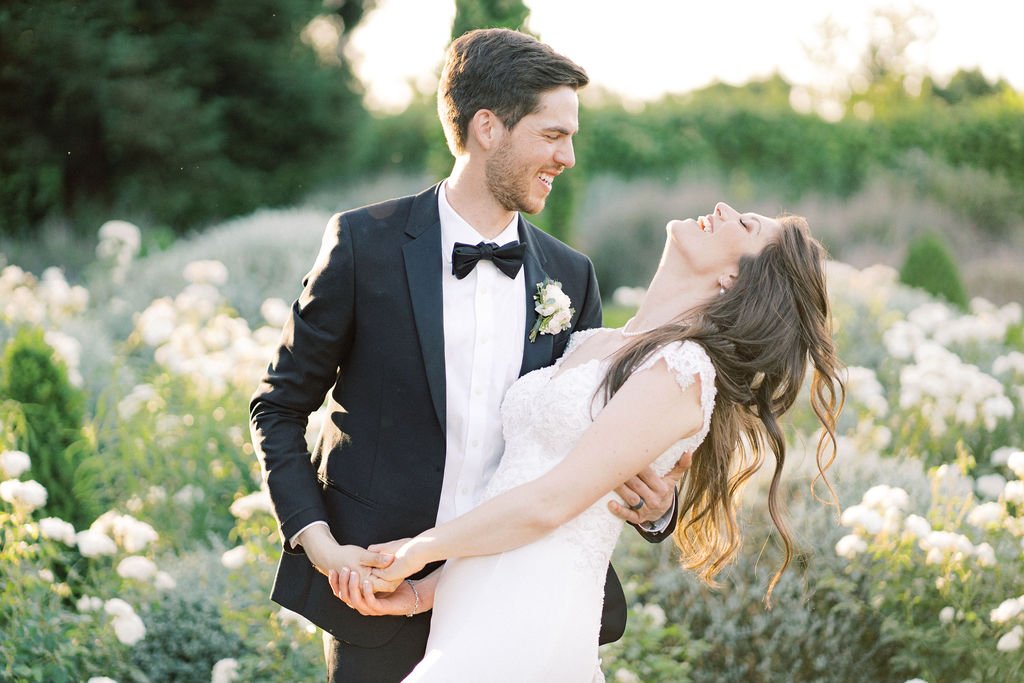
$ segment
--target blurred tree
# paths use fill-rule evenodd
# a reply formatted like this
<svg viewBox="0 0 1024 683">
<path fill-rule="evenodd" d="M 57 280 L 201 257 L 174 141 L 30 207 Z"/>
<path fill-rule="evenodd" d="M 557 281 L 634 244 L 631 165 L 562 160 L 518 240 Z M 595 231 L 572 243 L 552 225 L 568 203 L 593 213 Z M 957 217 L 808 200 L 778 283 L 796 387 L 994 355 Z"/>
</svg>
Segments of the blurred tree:
<svg viewBox="0 0 1024 683">
<path fill-rule="evenodd" d="M 349 68 L 343 59 L 323 59 L 322 43 L 340 45 L 373 0 L 267 0 L 194 2 L 189 0 L 108 0 L 88 3 L 9 0 L 0 11 L 0 171 L 0 233 L 26 233 L 45 217 L 67 217 L 89 231 L 112 211 L 134 219 L 170 223 L 178 232 L 206 221 L 296 199 L 326 166 L 335 165 L 361 127 L 363 112 Z"/>
<path fill-rule="evenodd" d="M 994 83 L 989 81 L 979 69 L 975 68 L 970 70 L 961 69 L 956 72 L 945 87 L 937 86 L 930 77 L 926 79 L 927 89 L 935 96 L 952 105 L 967 101 L 991 96 L 1012 89 L 1008 82 L 1002 79 Z"/>
<path fill-rule="evenodd" d="M 968 301 L 966 291 L 963 286 L 957 266 L 949 249 L 941 237 L 934 233 L 926 233 L 914 239 L 909 246 L 907 254 L 900 271 L 900 281 L 911 286 L 921 288 L 933 295 L 940 297 L 963 310 L 967 308 Z"/>
<path fill-rule="evenodd" d="M 456 11 L 451 34 L 453 40 L 468 31 L 479 28 L 502 27 L 522 31 L 530 11 L 521 0 L 455 0 Z"/>
</svg>

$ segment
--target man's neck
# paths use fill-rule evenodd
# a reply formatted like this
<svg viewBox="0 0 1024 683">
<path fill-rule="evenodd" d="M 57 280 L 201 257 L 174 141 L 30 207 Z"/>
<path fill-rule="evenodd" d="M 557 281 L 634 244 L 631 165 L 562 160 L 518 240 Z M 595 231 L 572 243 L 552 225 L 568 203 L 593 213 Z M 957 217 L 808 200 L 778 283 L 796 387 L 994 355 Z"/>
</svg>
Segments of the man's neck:
<svg viewBox="0 0 1024 683">
<path fill-rule="evenodd" d="M 473 173 L 467 165 L 461 165 L 457 162 L 445 185 L 446 197 L 451 207 L 484 238 L 489 240 L 495 238 L 505 229 L 517 213 L 501 207 L 487 188 L 485 180 L 481 174 Z"/>
</svg>

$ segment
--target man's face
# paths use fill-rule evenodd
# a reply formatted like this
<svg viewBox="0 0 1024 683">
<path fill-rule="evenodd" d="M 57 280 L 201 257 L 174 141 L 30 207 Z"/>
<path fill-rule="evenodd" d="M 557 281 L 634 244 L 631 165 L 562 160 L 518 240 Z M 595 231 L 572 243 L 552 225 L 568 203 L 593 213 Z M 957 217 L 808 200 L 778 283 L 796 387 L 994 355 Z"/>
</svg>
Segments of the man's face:
<svg viewBox="0 0 1024 683">
<path fill-rule="evenodd" d="M 509 131 L 504 131 L 504 137 L 487 160 L 485 173 L 488 189 L 503 208 L 511 211 L 516 210 L 535 215 L 544 208 L 547 196 L 551 191 L 554 180 L 562 171 L 575 165 L 572 138 L 578 130 L 578 100 L 576 91 L 566 85 L 544 93 L 540 96 L 538 110 L 524 117 Z"/>
</svg>

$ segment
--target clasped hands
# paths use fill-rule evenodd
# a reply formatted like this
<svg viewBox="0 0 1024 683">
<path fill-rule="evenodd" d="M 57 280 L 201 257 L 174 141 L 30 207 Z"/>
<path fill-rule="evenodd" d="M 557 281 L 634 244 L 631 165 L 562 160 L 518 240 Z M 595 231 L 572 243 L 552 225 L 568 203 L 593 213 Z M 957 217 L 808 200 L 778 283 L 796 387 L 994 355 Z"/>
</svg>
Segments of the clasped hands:
<svg viewBox="0 0 1024 683">
<path fill-rule="evenodd" d="M 341 546 L 334 542 L 329 557 L 316 557 L 307 549 L 314 566 L 327 575 L 334 595 L 353 609 L 366 616 L 409 615 L 415 610 L 424 611 L 433 605 L 433 582 L 427 579 L 423 590 L 415 591 L 404 579 L 420 571 L 426 563 L 418 559 L 416 551 L 417 539 L 406 539 L 371 545 L 366 549 L 355 546 Z M 633 525 L 660 520 L 672 506 L 677 482 L 690 466 L 691 454 L 686 452 L 672 470 L 663 477 L 658 476 L 649 466 L 614 490 L 629 507 L 611 501 L 608 505 L 610 512 Z"/>
</svg>

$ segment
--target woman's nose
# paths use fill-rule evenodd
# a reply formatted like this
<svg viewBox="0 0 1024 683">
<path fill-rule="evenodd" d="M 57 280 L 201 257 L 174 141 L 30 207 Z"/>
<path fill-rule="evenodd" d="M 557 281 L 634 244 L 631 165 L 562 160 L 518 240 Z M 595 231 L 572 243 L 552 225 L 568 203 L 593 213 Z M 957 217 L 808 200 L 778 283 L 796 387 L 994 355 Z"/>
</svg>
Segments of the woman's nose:
<svg viewBox="0 0 1024 683">
<path fill-rule="evenodd" d="M 715 214 L 720 218 L 724 219 L 730 217 L 738 216 L 738 212 L 724 202 L 718 202 L 715 207 Z"/>
</svg>

